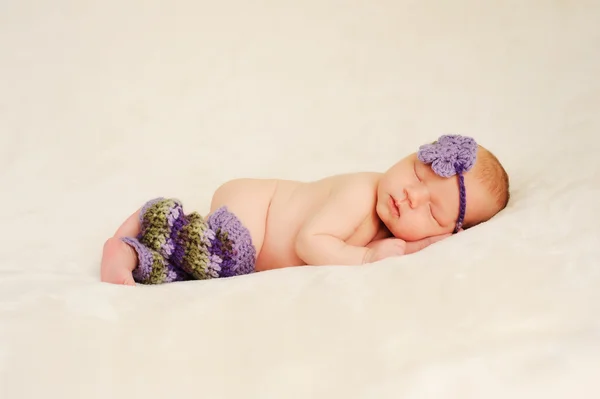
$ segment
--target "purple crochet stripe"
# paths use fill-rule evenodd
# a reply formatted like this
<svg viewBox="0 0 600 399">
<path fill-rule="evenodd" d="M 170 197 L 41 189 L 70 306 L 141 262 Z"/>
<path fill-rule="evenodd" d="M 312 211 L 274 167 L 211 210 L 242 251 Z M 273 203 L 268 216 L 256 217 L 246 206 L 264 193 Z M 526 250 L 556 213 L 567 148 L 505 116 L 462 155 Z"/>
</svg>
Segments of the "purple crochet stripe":
<svg viewBox="0 0 600 399">
<path fill-rule="evenodd" d="M 182 244 L 187 238 L 186 233 L 182 231 L 185 226 L 189 224 L 182 212 L 179 217 L 174 221 L 172 230 L 171 230 L 169 238 L 175 243 L 173 252 L 170 257 L 170 259 L 174 264 L 178 265 L 182 265 L 185 255 L 185 248 Z"/>
<path fill-rule="evenodd" d="M 177 217 L 171 221 L 170 219 L 168 224 L 172 224 L 172 228 L 170 232 L 169 239 L 174 245 L 173 251 L 170 256 L 171 259 L 174 259 L 173 263 L 180 265 L 185 255 L 185 251 L 182 245 L 178 245 L 180 234 L 182 230 L 188 223 L 181 206 L 179 206 L 178 209 L 179 213 Z"/>
<path fill-rule="evenodd" d="M 134 281 L 142 283 L 146 282 L 150 279 L 153 263 L 156 261 L 155 256 L 160 257 L 160 254 L 154 252 L 142 244 L 136 239 L 128 237 L 124 237 L 120 239 L 130 246 L 136 251 L 138 258 L 138 265 L 133 271 Z M 164 259 L 161 259 L 162 263 L 166 265 L 167 273 L 166 279 L 163 281 L 166 283 L 177 281 L 182 281 L 188 279 L 185 273 L 174 266 Z"/>
<path fill-rule="evenodd" d="M 215 234 L 215 237 L 210 240 L 211 246 L 211 254 L 221 259 L 220 266 L 220 277 L 231 277 L 236 275 L 235 269 L 236 265 L 231 253 L 224 248 L 226 243 L 222 238 L 222 234 Z"/>
<path fill-rule="evenodd" d="M 136 251 L 138 259 L 138 263 L 137 267 L 133 271 L 133 275 L 135 282 L 147 281 L 150 275 L 151 269 L 154 259 L 152 252 L 144 246 L 136 239 L 128 237 L 124 237 L 120 239 L 130 246 Z"/>
<path fill-rule="evenodd" d="M 160 250 L 161 254 L 165 257 L 169 259 L 172 254 L 175 248 L 175 244 L 174 243 L 171 239 L 167 237 L 166 241 L 161 245 Z"/>
<path fill-rule="evenodd" d="M 256 256 L 256 251 L 253 245 L 249 230 L 244 226 L 234 213 L 228 211 L 227 207 L 221 207 L 211 214 L 207 220 L 210 228 L 216 232 L 220 229 L 223 233 L 227 233 L 227 240 L 231 242 L 232 247 L 231 256 L 223 252 L 223 242 L 219 248 L 223 256 L 223 262 L 221 265 L 221 275 L 233 273 L 233 275 L 239 275 L 251 273 L 254 271 Z"/>
<path fill-rule="evenodd" d="M 222 277 L 221 272 L 221 267 L 222 259 L 215 255 L 210 254 L 209 258 L 208 267 L 208 272 L 211 277 L 216 278 Z"/>
</svg>

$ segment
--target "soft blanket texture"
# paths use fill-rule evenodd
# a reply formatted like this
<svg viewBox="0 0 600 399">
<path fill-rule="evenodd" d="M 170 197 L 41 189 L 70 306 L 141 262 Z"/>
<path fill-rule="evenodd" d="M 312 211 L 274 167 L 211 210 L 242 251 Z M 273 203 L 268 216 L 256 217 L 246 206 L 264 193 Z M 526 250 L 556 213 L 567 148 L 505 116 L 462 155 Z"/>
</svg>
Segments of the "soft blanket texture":
<svg viewBox="0 0 600 399">
<path fill-rule="evenodd" d="M 600 4 L 592 1 L 337 1 L 333 0 L 277 1 L 44 1 L 0 1 L 0 272 L 0 398 L 401 398 L 596 398 L 600 396 L 600 161 L 600 111 Z M 103 242 L 128 215 L 147 200 L 159 196 L 180 198 L 188 207 L 206 213 L 213 190 L 224 181 L 236 177 L 275 177 L 306 180 L 344 172 L 386 169 L 400 158 L 444 133 L 471 134 L 500 157 L 512 177 L 513 197 L 509 207 L 492 221 L 412 255 L 361 267 L 294 268 L 228 279 L 132 287 L 99 284 L 99 262 Z"/>
</svg>

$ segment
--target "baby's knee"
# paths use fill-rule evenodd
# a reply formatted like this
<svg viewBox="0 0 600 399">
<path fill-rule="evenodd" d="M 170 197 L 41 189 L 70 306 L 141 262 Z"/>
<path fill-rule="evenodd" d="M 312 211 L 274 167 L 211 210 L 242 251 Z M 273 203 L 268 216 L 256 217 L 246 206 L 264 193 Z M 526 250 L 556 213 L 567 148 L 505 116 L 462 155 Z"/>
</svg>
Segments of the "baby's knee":
<svg viewBox="0 0 600 399">
<path fill-rule="evenodd" d="M 211 213 L 222 206 L 227 204 L 228 200 L 243 181 L 248 179 L 241 178 L 230 180 L 222 184 L 217 188 L 213 194 L 210 207 L 210 211 Z"/>
</svg>

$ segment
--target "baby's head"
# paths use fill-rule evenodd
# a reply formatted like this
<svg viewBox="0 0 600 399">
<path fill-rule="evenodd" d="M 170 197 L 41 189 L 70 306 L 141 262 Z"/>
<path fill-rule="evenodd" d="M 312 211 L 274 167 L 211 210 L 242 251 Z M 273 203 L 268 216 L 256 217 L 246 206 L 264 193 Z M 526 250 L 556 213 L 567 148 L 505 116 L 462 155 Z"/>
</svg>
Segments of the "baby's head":
<svg viewBox="0 0 600 399">
<path fill-rule="evenodd" d="M 376 212 L 394 236 L 409 241 L 413 241 L 428 237 L 456 232 L 460 229 L 466 229 L 488 220 L 506 207 L 509 199 L 509 180 L 506 172 L 498 160 L 491 152 L 476 144 L 472 138 L 456 135 L 441 136 L 435 143 L 421 146 L 418 152 L 410 155 L 400 161 L 388 170 L 381 179 L 378 186 Z"/>
</svg>

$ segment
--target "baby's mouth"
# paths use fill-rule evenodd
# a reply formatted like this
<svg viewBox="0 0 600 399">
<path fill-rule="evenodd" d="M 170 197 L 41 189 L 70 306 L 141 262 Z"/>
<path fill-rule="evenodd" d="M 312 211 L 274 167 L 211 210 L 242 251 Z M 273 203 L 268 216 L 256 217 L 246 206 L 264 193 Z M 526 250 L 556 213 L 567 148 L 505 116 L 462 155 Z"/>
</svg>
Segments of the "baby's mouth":
<svg viewBox="0 0 600 399">
<path fill-rule="evenodd" d="M 395 200 L 393 196 L 390 195 L 388 202 L 394 216 L 399 217 L 400 217 L 400 212 L 398 204 L 397 206 L 397 201 Z"/>
</svg>

